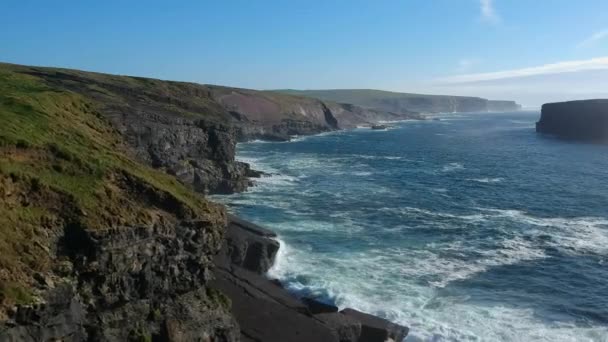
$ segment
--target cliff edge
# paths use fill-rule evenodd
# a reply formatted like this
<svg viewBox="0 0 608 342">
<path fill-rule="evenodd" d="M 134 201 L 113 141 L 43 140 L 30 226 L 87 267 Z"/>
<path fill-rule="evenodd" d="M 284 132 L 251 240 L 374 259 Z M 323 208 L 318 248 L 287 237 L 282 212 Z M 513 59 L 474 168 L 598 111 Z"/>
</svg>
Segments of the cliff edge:
<svg viewBox="0 0 608 342">
<path fill-rule="evenodd" d="M 608 99 L 594 99 L 592 100 L 586 100 L 544 104 L 542 108 L 540 120 L 536 124 L 536 131 L 540 133 L 550 134 L 562 138 L 576 140 L 596 142 L 604 142 L 608 141 Z"/>
</svg>

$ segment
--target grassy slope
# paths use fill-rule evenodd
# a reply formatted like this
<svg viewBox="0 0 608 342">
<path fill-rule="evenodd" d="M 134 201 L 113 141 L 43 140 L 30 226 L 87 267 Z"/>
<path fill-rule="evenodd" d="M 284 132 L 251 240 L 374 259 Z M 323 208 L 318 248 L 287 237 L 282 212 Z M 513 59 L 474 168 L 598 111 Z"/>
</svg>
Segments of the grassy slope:
<svg viewBox="0 0 608 342">
<path fill-rule="evenodd" d="M 6 307 L 16 303 L 30 302 L 35 295 L 33 274 L 37 272 L 45 274 L 61 263 L 55 257 L 56 242 L 66 226 L 76 225 L 90 229 L 96 229 L 137 224 L 149 224 L 162 220 L 174 220 L 181 217 L 204 217 L 214 220 L 223 220 L 224 216 L 218 207 L 207 202 L 166 174 L 152 169 L 130 158 L 119 135 L 98 112 L 98 102 L 78 94 L 49 86 L 39 78 L 21 73 L 22 67 L 0 64 L 0 306 Z M 119 82 L 132 82 L 136 85 L 147 81 L 123 77 Z"/>
</svg>

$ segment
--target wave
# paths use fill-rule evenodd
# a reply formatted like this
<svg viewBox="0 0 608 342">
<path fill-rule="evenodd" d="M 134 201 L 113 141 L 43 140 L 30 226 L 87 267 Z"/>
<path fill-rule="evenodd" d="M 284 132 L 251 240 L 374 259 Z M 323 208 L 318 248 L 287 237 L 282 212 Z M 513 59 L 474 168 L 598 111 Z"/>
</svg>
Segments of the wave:
<svg viewBox="0 0 608 342">
<path fill-rule="evenodd" d="M 485 217 L 494 218 L 504 218 L 521 224 L 525 224 L 536 229 L 527 231 L 530 236 L 541 238 L 548 238 L 545 243 L 550 247 L 557 249 L 568 254 L 587 254 L 608 255 L 608 218 L 602 217 L 574 217 L 570 218 L 554 217 L 550 217 L 546 218 L 533 216 L 519 210 L 509 210 L 486 208 L 479 208 L 479 210 L 489 213 Z"/>
<path fill-rule="evenodd" d="M 443 166 L 442 171 L 443 172 L 448 172 L 457 171 L 465 169 L 464 165 L 460 163 L 454 162 Z"/>
<path fill-rule="evenodd" d="M 470 301 L 467 296 L 444 295 L 437 292 L 446 282 L 464 279 L 495 265 L 510 264 L 546 256 L 521 239 L 505 240 L 501 250 L 494 253 L 489 252 L 475 265 L 442 259 L 431 253 L 425 257 L 417 271 L 424 276 L 434 272 L 447 275 L 446 280 L 431 287 L 410 283 L 394 284 L 396 279 L 418 276 L 415 272 L 408 272 L 416 267 L 411 264 L 396 263 L 392 256 L 381 250 L 371 250 L 367 252 L 350 252 L 340 255 L 329 255 L 312 251 L 304 246 L 293 247 L 280 237 L 281 246 L 275 264 L 268 272 L 269 277 L 283 279 L 288 289 L 297 295 L 317 297 L 336 304 L 340 308 L 350 307 L 377 315 L 410 327 L 410 333 L 405 342 L 430 341 L 492 340 L 583 341 L 598 341 L 608 335 L 608 327 L 587 328 L 577 326 L 571 323 L 557 323 L 549 325 L 531 309 L 496 306 L 479 306 Z M 462 245 L 449 243 L 446 248 L 461 249 Z M 392 250 L 391 254 L 400 255 L 400 250 Z M 412 260 L 411 256 L 404 260 Z"/>
<path fill-rule="evenodd" d="M 487 271 L 489 268 L 508 265 L 513 265 L 521 262 L 545 258 L 544 250 L 521 238 L 517 237 L 512 239 L 506 239 L 498 242 L 495 248 L 486 251 L 474 246 L 466 246 L 459 242 L 442 245 L 434 244 L 431 249 L 440 251 L 440 253 L 425 250 L 415 257 L 414 267 L 408 268 L 412 272 L 407 272 L 406 275 L 421 278 L 430 278 L 428 284 L 436 288 L 443 288 L 453 282 L 468 279 L 479 273 Z M 442 257 L 442 253 L 455 251 L 460 254 L 479 255 L 476 259 L 466 258 Z"/>
<path fill-rule="evenodd" d="M 471 178 L 469 179 L 466 180 L 482 183 L 496 183 L 501 182 L 505 179 L 501 178 Z"/>
</svg>

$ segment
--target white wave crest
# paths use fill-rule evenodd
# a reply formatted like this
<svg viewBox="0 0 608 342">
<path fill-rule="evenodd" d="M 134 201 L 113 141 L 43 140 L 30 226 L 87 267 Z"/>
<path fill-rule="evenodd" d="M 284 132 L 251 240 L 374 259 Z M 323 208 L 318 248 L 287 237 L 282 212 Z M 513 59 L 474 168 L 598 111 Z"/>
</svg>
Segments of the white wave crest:
<svg viewBox="0 0 608 342">
<path fill-rule="evenodd" d="M 443 172 L 449 172 L 461 170 L 465 169 L 464 165 L 463 164 L 454 162 L 455 163 L 450 163 L 446 165 L 443 166 L 442 171 Z"/>
<path fill-rule="evenodd" d="M 469 179 L 466 180 L 482 183 L 495 183 L 502 182 L 503 180 L 503 178 L 471 178 Z"/>
</svg>

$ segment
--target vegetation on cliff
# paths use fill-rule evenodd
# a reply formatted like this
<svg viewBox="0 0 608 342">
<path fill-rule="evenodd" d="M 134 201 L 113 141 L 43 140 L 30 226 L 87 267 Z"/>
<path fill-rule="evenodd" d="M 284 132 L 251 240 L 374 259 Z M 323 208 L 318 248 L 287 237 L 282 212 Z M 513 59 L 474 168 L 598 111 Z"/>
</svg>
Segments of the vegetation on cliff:
<svg viewBox="0 0 608 342">
<path fill-rule="evenodd" d="M 208 202 L 162 171 L 155 170 L 133 158 L 120 134 L 99 111 L 99 103 L 74 92 L 50 86 L 37 77 L 25 74 L 21 68 L 0 64 L 0 227 L 0 307 L 3 317 L 16 304 L 25 304 L 40 301 L 42 290 L 70 273 L 64 269 L 70 262 L 70 255 L 62 241 L 67 231 L 107 230 L 111 228 L 142 225 L 151 226 L 159 223 L 190 219 L 208 220 L 216 230 L 209 233 L 221 236 L 225 215 L 220 207 Z"/>
</svg>

